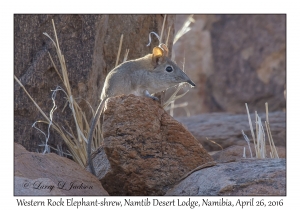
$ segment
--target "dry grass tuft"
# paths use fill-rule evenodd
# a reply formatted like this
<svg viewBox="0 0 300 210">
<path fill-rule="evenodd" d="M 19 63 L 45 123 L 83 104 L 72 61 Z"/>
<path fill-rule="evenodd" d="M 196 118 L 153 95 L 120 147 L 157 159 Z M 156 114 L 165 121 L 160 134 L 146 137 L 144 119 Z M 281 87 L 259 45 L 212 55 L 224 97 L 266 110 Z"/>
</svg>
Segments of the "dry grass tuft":
<svg viewBox="0 0 300 210">
<path fill-rule="evenodd" d="M 190 24 L 195 22 L 194 18 L 193 20 L 193 15 L 190 15 L 184 23 L 181 29 L 177 32 L 173 41 L 173 45 L 185 34 L 189 31 L 191 30 Z"/>
<path fill-rule="evenodd" d="M 73 117 L 75 124 L 75 131 L 74 133 L 66 121 L 66 126 L 70 130 L 68 131 L 63 127 L 52 121 L 51 115 L 54 113 L 54 109 L 51 110 L 49 118 L 30 95 L 20 81 L 15 77 L 15 79 L 23 89 L 46 120 L 47 121 L 38 121 L 34 123 L 34 126 L 37 122 L 45 123 L 52 127 L 61 137 L 64 141 L 67 146 L 70 153 L 75 162 L 84 167 L 87 160 L 86 149 L 87 137 L 89 130 L 89 124 L 84 113 L 77 103 L 72 94 L 71 88 L 69 82 L 67 69 L 64 57 L 60 49 L 54 22 L 52 19 L 52 21 L 55 37 L 55 41 L 46 33 L 43 34 L 48 37 L 54 44 L 59 61 L 61 70 L 59 71 L 54 62 L 49 52 L 49 56 L 51 61 L 57 73 L 62 81 L 64 85 L 65 90 L 61 88 L 54 90 L 56 91 L 61 90 L 66 96 L 67 102 L 72 112 Z M 98 141 L 94 141 L 95 147 Z M 47 145 L 47 139 L 46 141 L 45 148 Z M 95 111 L 92 109 L 93 115 Z M 46 147 L 45 150 L 50 151 Z M 54 105 L 55 107 L 55 100 Z"/>
<path fill-rule="evenodd" d="M 255 124 L 256 130 L 255 134 L 253 128 L 251 119 L 248 108 L 247 103 L 245 105 L 246 107 L 249 123 L 250 128 L 253 141 L 255 150 L 256 158 L 260 159 L 267 158 L 266 149 L 266 141 L 264 128 L 261 119 L 255 110 Z M 269 155 L 270 158 L 279 158 L 271 133 L 268 115 L 268 105 L 267 103 L 265 104 L 266 108 L 266 119 L 265 124 L 264 122 L 267 132 L 268 140 L 271 150 L 270 154 Z M 252 157 L 252 152 L 250 146 L 250 141 L 246 134 L 245 135 L 243 130 L 242 129 L 242 133 L 244 137 L 248 144 L 251 155 L 251 159 Z"/>
</svg>

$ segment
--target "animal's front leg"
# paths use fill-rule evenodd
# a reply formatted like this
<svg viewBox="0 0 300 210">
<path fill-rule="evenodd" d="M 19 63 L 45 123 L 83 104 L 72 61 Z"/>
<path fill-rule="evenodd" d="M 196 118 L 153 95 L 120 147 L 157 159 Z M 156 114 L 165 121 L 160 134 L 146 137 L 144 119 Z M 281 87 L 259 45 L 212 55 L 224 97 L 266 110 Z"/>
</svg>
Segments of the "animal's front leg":
<svg viewBox="0 0 300 210">
<path fill-rule="evenodd" d="M 143 94 L 144 92 L 144 96 L 148 97 L 154 100 L 159 101 L 159 99 L 158 98 L 153 96 L 146 90 L 144 90 Z"/>
</svg>

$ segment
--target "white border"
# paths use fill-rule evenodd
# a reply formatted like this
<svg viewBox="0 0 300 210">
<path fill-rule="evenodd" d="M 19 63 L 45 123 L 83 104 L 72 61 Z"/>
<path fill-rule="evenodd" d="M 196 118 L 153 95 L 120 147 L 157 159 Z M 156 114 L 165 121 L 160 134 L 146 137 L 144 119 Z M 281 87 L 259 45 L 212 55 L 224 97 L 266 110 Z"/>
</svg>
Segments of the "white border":
<svg viewBox="0 0 300 210">
<path fill-rule="evenodd" d="M 1 14 L 1 59 L 2 63 L 1 91 L 2 100 L 1 105 L 1 129 L 5 136 L 2 135 L 2 144 L 1 159 L 2 173 L 1 206 L 16 206 L 16 197 L 13 197 L 13 143 L 13 72 L 13 14 L 16 13 L 113 13 L 170 13 L 174 14 L 181 13 L 200 13 L 213 14 L 220 13 L 224 14 L 233 13 L 287 13 L 287 161 L 287 193 L 288 197 L 283 197 L 284 201 L 284 208 L 288 207 L 299 206 L 298 202 L 299 186 L 299 151 L 299 139 L 296 132 L 299 130 L 298 116 L 299 110 L 299 72 L 300 70 L 299 57 L 299 17 L 298 4 L 294 1 L 281 1 L 280 4 L 275 0 L 259 1 L 255 0 L 249 1 L 234 0 L 234 1 L 170 1 L 165 0 L 161 1 L 103 1 L 59 1 L 55 0 L 47 1 L 14 1 L 2 3 Z M 123 197 L 111 197 L 116 200 L 123 200 Z M 231 199 L 238 199 L 238 197 L 228 197 Z M 211 199 L 216 199 L 216 197 L 207 197 Z M 46 199 L 44 196 L 39 199 Z M 265 200 L 271 197 L 264 197 Z M 88 197 L 89 200 L 94 197 Z M 160 200 L 164 197 L 158 197 Z M 171 197 L 165 197 L 166 200 Z"/>
</svg>

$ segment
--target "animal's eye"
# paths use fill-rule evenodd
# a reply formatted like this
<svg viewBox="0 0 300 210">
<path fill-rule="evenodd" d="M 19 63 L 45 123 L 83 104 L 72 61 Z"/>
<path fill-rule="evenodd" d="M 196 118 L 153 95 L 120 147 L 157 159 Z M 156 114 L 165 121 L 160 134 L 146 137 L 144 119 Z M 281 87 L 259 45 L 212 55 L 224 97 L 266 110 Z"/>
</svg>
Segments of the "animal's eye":
<svg viewBox="0 0 300 210">
<path fill-rule="evenodd" d="M 166 69 L 167 72 L 172 72 L 173 70 L 174 69 L 170 66 L 167 66 Z"/>
</svg>

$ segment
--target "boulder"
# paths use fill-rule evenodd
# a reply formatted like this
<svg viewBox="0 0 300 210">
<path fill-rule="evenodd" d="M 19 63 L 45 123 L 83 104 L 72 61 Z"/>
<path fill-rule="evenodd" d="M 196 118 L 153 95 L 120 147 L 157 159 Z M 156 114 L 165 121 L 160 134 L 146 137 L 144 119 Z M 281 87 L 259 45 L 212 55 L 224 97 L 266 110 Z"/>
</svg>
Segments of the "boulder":
<svg viewBox="0 0 300 210">
<path fill-rule="evenodd" d="M 125 96 L 121 96 L 109 98 L 106 102 L 103 115 L 103 146 L 93 153 L 93 160 L 97 176 L 110 195 L 141 195 L 145 196 L 154 195 L 164 195 L 169 188 L 183 176 L 190 171 L 201 165 L 212 161 L 211 157 L 204 149 L 197 139 L 178 122 L 171 117 L 161 106 L 158 102 L 146 97 L 138 97 L 133 95 Z"/>
<path fill-rule="evenodd" d="M 286 101 L 284 97 L 284 93 L 286 82 L 286 14 L 263 15 L 217 15 L 218 20 L 212 24 L 211 30 L 212 50 L 214 62 L 214 73 L 207 78 L 207 87 L 210 97 L 208 99 L 211 111 L 223 111 L 237 113 L 245 113 L 244 103 L 248 103 L 248 107 L 255 107 L 258 112 L 265 112 L 265 102 L 269 102 L 269 111 L 283 111 L 286 106 Z"/>
<path fill-rule="evenodd" d="M 252 140 L 252 136 L 250 130 L 248 118 L 247 114 L 214 113 L 209 114 L 202 114 L 190 117 L 179 117 L 175 118 L 180 122 L 197 138 L 207 151 L 218 151 L 223 148 L 224 149 L 230 146 L 236 145 L 243 146 L 247 146 L 247 142 L 245 141 L 241 131 L 243 130 L 250 140 Z M 279 146 L 286 147 L 286 112 L 270 112 L 269 117 L 270 127 L 275 146 Z M 265 120 L 265 113 L 257 113 L 261 117 L 263 124 Z M 254 122 L 255 122 L 254 114 L 251 114 L 251 119 L 252 121 L 253 127 L 255 126 Z M 211 140 L 219 144 L 219 145 L 213 143 L 208 140 Z M 266 139 L 268 139 L 267 134 L 266 135 Z"/>
<path fill-rule="evenodd" d="M 52 92 L 58 85 L 67 90 L 57 74 L 47 52 L 51 54 L 56 66 L 60 70 L 60 66 L 54 46 L 50 39 L 42 34 L 45 32 L 55 39 L 52 23 L 53 18 L 60 47 L 66 63 L 69 81 L 73 96 L 89 120 L 92 116 L 90 105 L 95 108 L 99 104 L 102 87 L 106 76 L 115 66 L 121 35 L 124 34 L 119 63 L 123 61 L 125 50 L 130 49 L 128 59 L 135 59 L 143 56 L 151 52 L 153 47 L 158 44 L 158 40 L 153 37 L 151 46 L 147 47 L 149 32 L 161 33 L 164 15 L 105 15 L 83 14 L 76 15 L 70 14 L 57 15 L 50 14 L 42 15 L 14 14 L 14 73 L 44 112 L 48 115 L 53 106 L 51 96 Z M 14 87 L 14 141 L 23 145 L 27 150 L 35 152 L 44 148 L 38 147 L 45 139 L 43 134 L 31 127 L 34 122 L 45 119 L 15 80 Z M 54 113 L 53 120 L 61 126 L 74 128 L 74 121 L 70 108 L 64 108 L 66 102 L 64 93 L 60 90 L 56 96 L 57 109 Z M 165 40 L 169 27 L 171 27 L 170 36 L 168 45 L 171 51 L 174 28 L 173 23 L 176 16 L 167 14 L 163 42 Z M 51 132 L 49 144 L 55 148 L 62 143 L 62 139 L 56 132 Z M 37 126 L 44 131 L 48 130 L 45 125 L 41 123 Z"/>
<path fill-rule="evenodd" d="M 48 154 L 44 154 L 32 152 L 28 152 L 24 147 L 16 143 L 14 145 L 14 196 L 31 196 L 42 195 L 46 196 L 53 195 L 63 196 L 62 195 L 72 196 L 81 195 L 79 196 L 96 195 L 108 196 L 108 193 L 103 188 L 101 184 L 96 177 L 91 174 L 70 159 L 59 156 L 53 153 Z"/>
<path fill-rule="evenodd" d="M 165 195 L 170 196 L 226 196 L 230 195 L 237 196 L 286 196 L 286 159 L 244 159 L 237 162 L 220 163 L 215 166 L 196 171 L 168 191 Z"/>
</svg>

